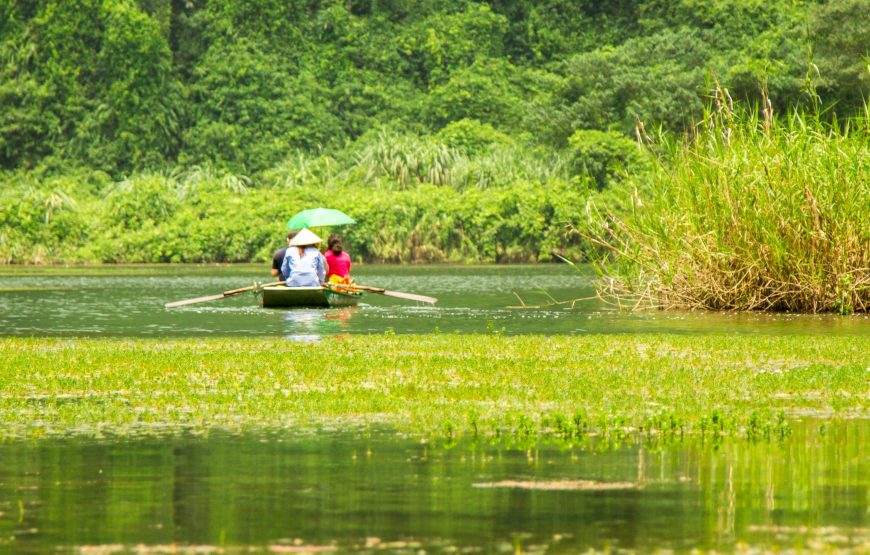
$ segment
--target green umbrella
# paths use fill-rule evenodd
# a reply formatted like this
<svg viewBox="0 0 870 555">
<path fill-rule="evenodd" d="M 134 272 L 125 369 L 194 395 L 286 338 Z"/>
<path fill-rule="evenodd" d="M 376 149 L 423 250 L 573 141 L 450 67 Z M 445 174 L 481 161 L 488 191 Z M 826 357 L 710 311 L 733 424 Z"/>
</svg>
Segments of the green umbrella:
<svg viewBox="0 0 870 555">
<path fill-rule="evenodd" d="M 294 215 L 287 223 L 288 230 L 296 230 L 308 227 L 338 226 L 356 223 L 355 220 L 339 210 L 326 208 L 316 208 L 302 211 Z"/>
</svg>

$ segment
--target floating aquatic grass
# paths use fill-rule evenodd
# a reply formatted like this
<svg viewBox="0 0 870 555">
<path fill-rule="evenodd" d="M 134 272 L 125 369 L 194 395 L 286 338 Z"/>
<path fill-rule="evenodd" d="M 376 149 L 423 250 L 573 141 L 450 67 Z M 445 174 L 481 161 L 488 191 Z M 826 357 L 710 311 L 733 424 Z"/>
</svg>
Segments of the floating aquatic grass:
<svg viewBox="0 0 870 555">
<path fill-rule="evenodd" d="M 158 434 L 215 429 L 360 429 L 383 425 L 423 437 L 491 439 L 521 445 L 543 438 L 581 444 L 592 438 L 617 444 L 635 437 L 654 443 L 694 435 L 762 440 L 787 436 L 790 418 L 813 415 L 823 418 L 870 418 L 870 398 L 867 394 L 867 348 L 849 337 L 617 336 L 554 337 L 454 336 L 441 334 L 426 336 L 355 336 L 303 346 L 278 339 L 195 339 L 157 340 L 9 338 L 0 340 L 0 435 L 8 437 L 73 434 Z"/>
<path fill-rule="evenodd" d="M 603 263 L 602 293 L 622 305 L 737 310 L 867 312 L 870 306 L 870 117 L 856 118 L 844 124 L 823 122 L 820 118 L 794 113 L 775 118 L 768 101 L 761 114 L 734 107 L 726 91 L 718 91 L 715 110 L 711 111 L 692 135 L 681 141 L 665 140 L 653 148 L 663 151 L 661 168 L 649 189 L 631 193 L 630 214 L 625 217 L 608 214 L 598 219 L 597 240 L 612 256 Z"/>
</svg>

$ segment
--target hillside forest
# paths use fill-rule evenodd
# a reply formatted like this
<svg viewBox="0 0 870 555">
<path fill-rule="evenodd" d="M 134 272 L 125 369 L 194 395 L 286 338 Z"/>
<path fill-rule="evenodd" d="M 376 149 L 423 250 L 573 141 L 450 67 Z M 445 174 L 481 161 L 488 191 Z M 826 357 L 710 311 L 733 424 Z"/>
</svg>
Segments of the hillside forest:
<svg viewBox="0 0 870 555">
<path fill-rule="evenodd" d="M 299 209 L 328 205 L 349 212 L 360 224 L 343 230 L 354 258 L 371 261 L 548 261 L 554 252 L 582 260 L 593 247 L 584 235 L 591 200 L 605 199 L 616 212 L 625 211 L 626 192 L 655 188 L 657 168 L 670 162 L 655 145 L 696 135 L 698 125 L 720 100 L 743 107 L 748 113 L 805 114 L 836 131 L 865 116 L 870 77 L 870 0 L 768 2 L 760 0 L 488 0 L 80 0 L 46 1 L 0 0 L 0 263 L 265 261 L 281 243 L 285 220 Z"/>
</svg>

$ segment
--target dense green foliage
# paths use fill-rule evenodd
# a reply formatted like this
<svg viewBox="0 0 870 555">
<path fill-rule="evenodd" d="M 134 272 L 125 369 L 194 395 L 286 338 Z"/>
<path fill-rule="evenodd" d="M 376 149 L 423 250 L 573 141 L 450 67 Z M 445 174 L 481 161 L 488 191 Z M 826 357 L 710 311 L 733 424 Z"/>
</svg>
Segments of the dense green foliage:
<svg viewBox="0 0 870 555">
<path fill-rule="evenodd" d="M 646 0 L 638 2 L 475 2 L 470 0 L 391 2 L 286 1 L 74 0 L 37 3 L 3 0 L 0 4 L 0 165 L 9 169 L 76 163 L 118 176 L 140 169 L 159 169 L 176 164 L 214 164 L 248 176 L 272 167 L 297 151 L 340 150 L 380 124 L 390 124 L 418 135 L 433 134 L 452 122 L 471 117 L 509 134 L 560 149 L 576 129 L 612 129 L 631 134 L 637 119 L 679 130 L 700 115 L 708 78 L 716 77 L 738 97 L 757 100 L 765 89 L 780 107 L 801 105 L 809 68 L 827 103 L 839 102 L 841 113 L 853 113 L 870 90 L 867 68 L 868 0 L 834 0 L 830 2 L 711 2 Z"/>
<path fill-rule="evenodd" d="M 591 435 L 620 438 L 632 433 L 650 437 L 690 434 L 758 439 L 788 432 L 788 419 L 796 416 L 867 417 L 870 403 L 866 393 L 866 344 L 846 336 L 787 337 L 656 335 L 516 336 L 481 335 L 353 336 L 338 340 L 340 348 L 330 349 L 329 365 L 310 364 L 327 346 L 320 342 L 288 348 L 285 339 L 128 340 L 84 339 L 59 340 L 6 338 L 0 341 L 0 423 L 0 436 L 84 433 L 171 433 L 186 429 L 282 428 L 391 426 L 413 434 L 470 435 L 534 440 L 540 435 L 582 441 Z"/>
<path fill-rule="evenodd" d="M 337 204 L 365 223 L 352 233 L 376 230 L 390 238 L 368 237 L 358 243 L 364 256 L 382 260 L 536 259 L 558 244 L 572 251 L 561 230 L 582 213 L 580 196 L 622 184 L 625 174 L 645 174 L 651 165 L 630 143 L 647 130 L 679 134 L 701 117 L 714 83 L 729 88 L 733 97 L 755 103 L 769 95 L 776 110 L 809 108 L 844 118 L 860 112 L 869 91 L 870 0 L 763 2 L 758 0 L 573 2 L 564 0 L 479 2 L 468 0 L 353 1 L 285 0 L 81 0 L 34 2 L 0 0 L 0 261 L 235 260 L 263 257 L 289 210 Z M 515 216 L 541 204 L 548 206 L 538 217 L 560 219 L 518 230 Z M 392 192 L 409 205 L 399 209 Z M 403 213 L 380 222 L 376 215 Z"/>
<path fill-rule="evenodd" d="M 273 250 L 283 245 L 288 215 L 328 200 L 331 206 L 350 212 L 359 223 L 341 230 L 354 257 L 374 261 L 399 262 L 483 261 L 491 262 L 548 259 L 554 249 L 580 258 L 582 245 L 570 228 L 580 224 L 587 195 L 571 183 L 555 182 L 546 185 L 518 180 L 511 188 L 457 188 L 425 184 L 407 188 L 359 188 L 351 178 L 336 179 L 336 184 L 317 189 L 292 186 L 251 187 L 237 177 L 195 170 L 179 175 L 142 174 L 115 184 L 104 175 L 90 173 L 47 179 L 39 185 L 25 182 L 0 192 L 0 262 L 92 261 L 119 262 L 181 262 L 270 260 Z M 294 170 L 301 172 L 320 172 L 327 162 L 301 162 Z"/>
</svg>

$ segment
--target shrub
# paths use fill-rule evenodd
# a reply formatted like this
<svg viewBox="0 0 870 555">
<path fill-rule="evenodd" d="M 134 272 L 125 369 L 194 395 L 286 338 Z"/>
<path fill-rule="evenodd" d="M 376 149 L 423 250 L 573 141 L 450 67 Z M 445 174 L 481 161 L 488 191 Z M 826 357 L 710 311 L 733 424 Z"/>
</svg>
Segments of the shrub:
<svg viewBox="0 0 870 555">
<path fill-rule="evenodd" d="M 491 125 L 472 118 L 464 118 L 448 124 L 435 134 L 435 139 L 466 154 L 476 154 L 484 151 L 495 145 L 501 145 L 513 143 L 511 138 L 497 130 Z"/>
<path fill-rule="evenodd" d="M 637 143 L 614 131 L 578 130 L 572 134 L 568 141 L 572 159 L 572 168 L 577 175 L 588 176 L 593 180 L 599 190 L 603 190 L 613 184 L 622 176 L 631 170 L 638 171 L 646 162 L 646 152 L 641 150 Z"/>
<path fill-rule="evenodd" d="M 94 196 L 67 177 L 39 188 L 27 177 L 8 179 L 0 194 L 0 263 L 87 262 L 226 262 L 267 261 L 274 250 L 284 244 L 285 222 L 294 212 L 326 204 L 345 211 L 359 223 L 340 229 L 352 255 L 358 260 L 381 262 L 497 262 L 547 260 L 556 248 L 582 258 L 584 246 L 568 229 L 578 224 L 586 196 L 570 183 L 553 179 L 545 183 L 519 180 L 486 189 L 471 187 L 464 189 L 428 184 L 405 187 L 360 187 L 357 182 L 286 186 L 281 183 L 239 188 L 239 177 L 206 169 L 195 169 L 174 175 L 136 174 Z"/>
</svg>

